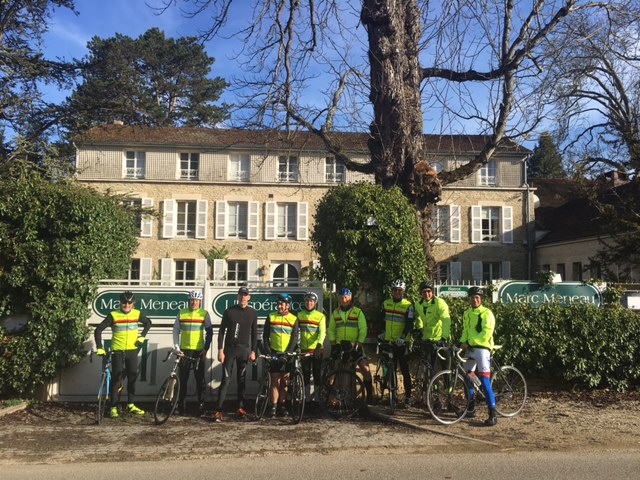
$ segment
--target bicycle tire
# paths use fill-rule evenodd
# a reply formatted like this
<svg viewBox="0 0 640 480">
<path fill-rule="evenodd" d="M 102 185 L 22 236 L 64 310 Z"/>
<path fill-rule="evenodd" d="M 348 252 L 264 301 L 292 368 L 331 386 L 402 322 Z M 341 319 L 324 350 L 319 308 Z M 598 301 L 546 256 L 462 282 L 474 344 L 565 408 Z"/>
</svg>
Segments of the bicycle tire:
<svg viewBox="0 0 640 480">
<path fill-rule="evenodd" d="M 389 402 L 390 414 L 392 415 L 395 413 L 398 401 L 397 396 L 397 374 L 392 362 L 388 367 L 388 381 L 387 379 L 389 390 Z"/>
<path fill-rule="evenodd" d="M 295 370 L 292 375 L 291 380 L 291 387 L 288 394 L 290 402 L 290 413 L 294 424 L 298 424 L 302 420 L 305 406 L 305 389 L 303 375 L 299 370 Z"/>
<path fill-rule="evenodd" d="M 101 424 L 105 414 L 107 406 L 107 401 L 109 397 L 108 387 L 109 389 L 108 380 L 108 376 L 104 371 L 101 376 L 100 385 L 98 391 L 98 403 L 96 413 L 96 424 L 99 425 Z"/>
<path fill-rule="evenodd" d="M 154 419 L 156 425 L 162 425 L 168 420 L 175 410 L 178 403 L 180 388 L 180 379 L 176 376 L 169 376 L 163 383 L 156 397 L 154 411 Z"/>
<path fill-rule="evenodd" d="M 447 425 L 456 423 L 465 417 L 468 407 L 469 391 L 462 375 L 451 370 L 444 370 L 434 375 L 429 383 L 427 394 L 427 406 L 433 419 L 442 424 Z"/>
<path fill-rule="evenodd" d="M 270 400 L 271 380 L 270 374 L 268 370 L 264 367 L 263 371 L 258 392 L 256 397 L 254 409 L 254 414 L 256 419 L 260 420 L 265 414 L 268 405 Z"/>
<path fill-rule="evenodd" d="M 363 380 L 353 372 L 346 370 L 337 370 L 339 371 L 329 377 L 325 386 L 327 393 L 327 397 L 325 403 L 325 409 L 330 415 L 336 418 L 348 418 L 359 412 L 365 402 L 365 392 Z"/>
<path fill-rule="evenodd" d="M 385 385 L 385 380 L 383 374 L 382 360 L 378 360 L 373 378 L 375 386 L 375 397 L 376 403 L 382 403 L 384 397 Z"/>
<path fill-rule="evenodd" d="M 496 412 L 503 417 L 513 417 L 521 412 L 525 404 L 528 392 L 525 378 L 519 370 L 512 366 L 502 366 L 501 369 L 493 373 L 492 378 L 492 387 L 496 400 Z"/>
</svg>

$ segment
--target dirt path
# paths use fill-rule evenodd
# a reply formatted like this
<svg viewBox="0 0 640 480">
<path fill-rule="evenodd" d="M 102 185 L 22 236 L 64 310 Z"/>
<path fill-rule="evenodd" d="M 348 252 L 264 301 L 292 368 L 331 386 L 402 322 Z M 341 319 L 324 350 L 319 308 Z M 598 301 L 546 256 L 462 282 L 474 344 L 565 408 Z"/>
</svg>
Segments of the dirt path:
<svg viewBox="0 0 640 480">
<path fill-rule="evenodd" d="M 578 451 L 610 449 L 640 450 L 640 393 L 617 394 L 612 392 L 580 393 L 554 392 L 538 392 L 531 394 L 523 413 L 518 417 L 500 420 L 495 428 L 481 427 L 484 412 L 475 420 L 465 420 L 455 425 L 445 427 L 437 424 L 416 408 L 401 411 L 394 418 L 403 423 L 387 422 L 371 417 L 339 421 L 312 414 L 307 415 L 301 424 L 293 426 L 288 419 L 272 419 L 260 421 L 241 421 L 228 415 L 225 422 L 217 424 L 209 420 L 192 417 L 173 417 L 165 426 L 153 426 L 151 414 L 141 418 L 126 416 L 113 420 L 107 418 L 101 426 L 94 425 L 94 406 L 77 404 L 35 404 L 23 410 L 0 417 L 0 463 L 54 463 L 115 461 L 123 459 L 123 445 L 136 445 L 127 455 L 132 460 L 163 460 L 169 455 L 181 459 L 221 457 L 285 455 L 367 449 L 372 454 L 377 452 L 436 453 L 445 448 L 450 452 L 467 452 L 473 443 L 474 450 L 529 451 Z"/>
</svg>

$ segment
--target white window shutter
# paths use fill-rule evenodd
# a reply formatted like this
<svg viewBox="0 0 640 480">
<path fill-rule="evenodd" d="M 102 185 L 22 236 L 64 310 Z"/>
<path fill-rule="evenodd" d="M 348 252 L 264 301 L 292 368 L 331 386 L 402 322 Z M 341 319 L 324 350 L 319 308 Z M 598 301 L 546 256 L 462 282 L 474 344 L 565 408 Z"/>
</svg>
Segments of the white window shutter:
<svg viewBox="0 0 640 480">
<path fill-rule="evenodd" d="M 215 239 L 225 239 L 227 234 L 226 225 L 227 221 L 227 203 L 224 201 L 215 201 L 216 209 L 215 235 Z"/>
<path fill-rule="evenodd" d="M 510 206 L 505 206 L 501 208 L 502 218 L 502 242 L 504 243 L 513 244 L 513 208 Z"/>
<path fill-rule="evenodd" d="M 140 237 L 151 237 L 152 235 L 153 215 L 142 215 L 141 222 L 141 226 Z M 153 208 L 153 198 L 141 198 L 141 206 L 146 209 L 149 208 Z"/>
<path fill-rule="evenodd" d="M 255 259 L 251 259 L 247 261 L 247 280 L 250 282 L 260 282 L 259 270 L 260 266 L 260 261 Z"/>
<path fill-rule="evenodd" d="M 462 269 L 461 262 L 457 261 L 454 261 L 450 262 L 450 274 L 452 283 L 455 282 L 460 282 L 462 279 Z"/>
<path fill-rule="evenodd" d="M 449 241 L 452 243 L 461 243 L 461 236 L 460 213 L 460 205 L 449 205 L 449 224 L 450 228 L 449 237 Z"/>
<path fill-rule="evenodd" d="M 297 207 L 297 240 L 308 240 L 308 202 L 298 202 Z"/>
<path fill-rule="evenodd" d="M 510 265 L 510 261 L 503 261 L 501 264 L 501 278 L 506 280 L 507 279 L 511 279 Z"/>
<path fill-rule="evenodd" d="M 247 240 L 257 240 L 259 235 L 259 202 L 248 202 L 248 223 Z"/>
<path fill-rule="evenodd" d="M 276 236 L 276 202 L 265 202 L 265 227 L 264 240 L 274 240 Z"/>
<path fill-rule="evenodd" d="M 226 261 L 223 259 L 214 259 L 213 274 L 213 279 L 218 285 L 226 280 Z"/>
<path fill-rule="evenodd" d="M 164 202 L 163 229 L 163 238 L 173 238 L 175 235 L 175 230 L 176 216 L 177 204 L 175 200 L 169 199 L 165 199 Z"/>
<path fill-rule="evenodd" d="M 152 258 L 140 258 L 140 280 L 142 284 L 147 284 L 147 285 L 151 282 L 153 274 L 153 262 Z"/>
<path fill-rule="evenodd" d="M 161 282 L 163 286 L 169 286 L 173 285 L 175 277 L 175 261 L 171 258 L 161 258 Z"/>
<path fill-rule="evenodd" d="M 471 206 L 471 229 L 472 233 L 471 238 L 471 243 L 481 243 L 482 239 L 482 221 L 481 217 L 482 213 L 482 210 L 480 206 Z"/>
<path fill-rule="evenodd" d="M 206 200 L 198 200 L 197 203 L 196 228 L 196 238 L 201 239 L 206 239 L 207 235 L 208 201 Z"/>
<path fill-rule="evenodd" d="M 483 262 L 481 261 L 472 261 L 472 278 L 474 282 L 478 283 L 482 283 L 483 275 Z"/>
<path fill-rule="evenodd" d="M 206 259 L 196 259 L 195 266 L 195 277 L 196 281 L 200 283 L 204 283 L 207 279 L 208 268 L 208 264 Z"/>
</svg>

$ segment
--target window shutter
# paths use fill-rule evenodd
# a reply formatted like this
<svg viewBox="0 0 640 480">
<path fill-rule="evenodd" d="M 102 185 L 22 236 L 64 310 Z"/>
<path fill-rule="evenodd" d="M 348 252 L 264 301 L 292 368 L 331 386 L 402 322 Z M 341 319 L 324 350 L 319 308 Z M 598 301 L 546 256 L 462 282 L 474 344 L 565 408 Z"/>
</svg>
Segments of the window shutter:
<svg viewBox="0 0 640 480">
<path fill-rule="evenodd" d="M 247 265 L 247 280 L 250 282 L 259 282 L 260 278 L 259 274 L 260 262 L 259 260 L 251 259 L 253 260 L 248 260 Z"/>
<path fill-rule="evenodd" d="M 208 264 L 206 259 L 196 259 L 195 270 L 195 276 L 196 282 L 202 283 L 206 282 L 207 278 L 208 268 Z"/>
<path fill-rule="evenodd" d="M 149 284 L 152 279 L 153 271 L 152 258 L 140 258 L 140 280 L 142 284 Z"/>
<path fill-rule="evenodd" d="M 471 238 L 471 243 L 481 243 L 482 239 L 482 223 L 481 218 L 482 210 L 480 206 L 471 206 L 471 229 L 472 233 Z"/>
<path fill-rule="evenodd" d="M 511 278 L 510 266 L 510 262 L 508 261 L 503 261 L 501 264 L 501 278 L 506 280 Z"/>
<path fill-rule="evenodd" d="M 140 237 L 151 237 L 152 235 L 153 215 L 142 215 L 141 222 L 141 226 Z M 141 198 L 141 205 L 144 209 L 153 207 L 153 198 Z"/>
<path fill-rule="evenodd" d="M 175 229 L 176 213 L 177 205 L 175 200 L 169 199 L 165 199 L 164 202 L 163 229 L 163 238 L 173 238 L 175 235 Z"/>
<path fill-rule="evenodd" d="M 502 218 L 502 242 L 504 243 L 513 244 L 513 208 L 509 206 L 506 206 L 501 208 Z"/>
<path fill-rule="evenodd" d="M 226 235 L 227 203 L 224 201 L 215 201 L 216 209 L 215 235 L 215 239 L 225 239 Z"/>
<path fill-rule="evenodd" d="M 196 231 L 196 238 L 201 239 L 206 239 L 207 235 L 207 228 L 208 206 L 208 200 L 197 200 Z"/>
<path fill-rule="evenodd" d="M 169 286 L 173 285 L 175 276 L 175 264 L 173 258 L 161 258 L 161 282 L 163 286 Z"/>
<path fill-rule="evenodd" d="M 265 202 L 265 232 L 264 236 L 265 240 L 274 240 L 276 235 L 276 202 Z"/>
<path fill-rule="evenodd" d="M 308 202 L 298 202 L 297 207 L 297 240 L 308 240 Z"/>
<path fill-rule="evenodd" d="M 223 259 L 214 259 L 213 274 L 213 279 L 216 284 L 220 285 L 220 282 L 224 282 L 226 279 L 226 261 Z"/>
<path fill-rule="evenodd" d="M 460 243 L 461 241 L 460 211 L 460 205 L 449 205 L 449 218 L 450 228 L 449 241 L 452 243 Z"/>
<path fill-rule="evenodd" d="M 248 202 L 248 219 L 247 240 L 257 240 L 259 235 L 259 202 Z"/>
<path fill-rule="evenodd" d="M 450 274 L 452 283 L 455 282 L 460 282 L 462 278 L 462 275 L 461 262 L 457 261 L 452 261 L 454 262 L 450 262 Z"/>
<path fill-rule="evenodd" d="M 482 283 L 483 275 L 483 262 L 481 261 L 472 261 L 472 278 L 474 282 L 478 283 Z"/>
</svg>

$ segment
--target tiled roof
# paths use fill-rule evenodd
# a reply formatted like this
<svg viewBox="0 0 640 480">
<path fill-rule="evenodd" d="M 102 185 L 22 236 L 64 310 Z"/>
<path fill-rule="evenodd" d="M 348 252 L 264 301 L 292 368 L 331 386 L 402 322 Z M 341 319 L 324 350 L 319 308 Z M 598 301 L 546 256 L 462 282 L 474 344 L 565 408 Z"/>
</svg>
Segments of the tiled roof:
<svg viewBox="0 0 640 480">
<path fill-rule="evenodd" d="M 205 128 L 149 127 L 109 124 L 95 127 L 86 132 L 75 137 L 74 142 L 78 145 L 104 144 L 115 145 L 119 144 L 134 145 L 170 145 L 219 148 L 238 148 L 287 149 L 326 150 L 325 145 L 317 135 L 307 132 L 290 132 L 288 140 L 285 131 L 264 130 L 217 129 Z M 488 137 L 479 135 L 425 135 L 425 147 L 430 152 L 480 152 Z M 355 133 L 335 132 L 330 134 L 345 152 L 368 152 L 367 142 L 370 137 L 367 133 Z M 529 150 L 508 140 L 504 145 L 498 148 L 498 152 L 515 152 L 527 154 Z"/>
</svg>

